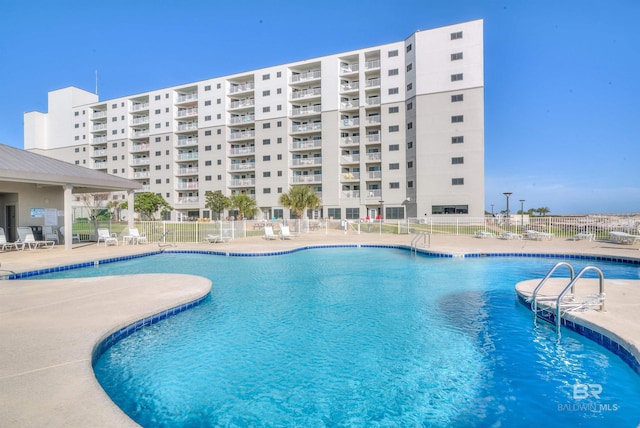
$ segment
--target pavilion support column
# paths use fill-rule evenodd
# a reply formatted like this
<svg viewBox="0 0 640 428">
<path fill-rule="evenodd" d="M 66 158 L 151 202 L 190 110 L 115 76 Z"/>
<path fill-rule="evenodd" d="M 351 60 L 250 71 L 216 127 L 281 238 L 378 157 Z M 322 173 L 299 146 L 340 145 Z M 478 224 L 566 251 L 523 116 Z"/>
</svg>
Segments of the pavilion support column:
<svg viewBox="0 0 640 428">
<path fill-rule="evenodd" d="M 73 242 L 73 231 L 72 229 L 73 225 L 72 216 L 73 212 L 72 207 L 72 194 L 73 186 L 67 183 L 64 187 L 64 204 L 63 209 L 64 217 L 63 215 L 64 236 L 63 238 L 64 242 L 65 250 L 71 250 Z"/>
<path fill-rule="evenodd" d="M 134 191 L 130 190 L 127 193 L 127 200 L 128 210 L 127 218 L 128 228 L 131 228 L 130 229 L 134 227 L 134 195 L 135 195 Z"/>
</svg>

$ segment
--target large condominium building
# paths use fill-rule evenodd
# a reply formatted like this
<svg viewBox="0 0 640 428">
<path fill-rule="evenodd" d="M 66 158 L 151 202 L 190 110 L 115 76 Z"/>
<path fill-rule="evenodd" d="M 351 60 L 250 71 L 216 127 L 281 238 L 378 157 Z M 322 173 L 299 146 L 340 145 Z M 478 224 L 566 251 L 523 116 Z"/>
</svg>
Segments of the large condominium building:
<svg viewBox="0 0 640 428">
<path fill-rule="evenodd" d="M 190 83 L 102 101 L 94 94 L 71 86 L 48 93 L 48 113 L 26 112 L 24 149 L 142 183 L 144 190 L 162 195 L 173 207 L 172 219 L 211 217 L 205 205 L 205 191 L 219 191 L 228 196 L 242 192 L 254 198 L 260 210 L 259 218 L 288 218 L 290 214 L 278 201 L 293 186 L 309 186 L 321 198 L 322 207 L 311 216 L 339 219 L 356 219 L 381 215 L 384 220 L 450 214 L 478 216 L 484 215 L 484 138 L 483 21 L 479 20 L 416 32 L 402 41 Z M 114 194 L 114 200 L 125 196 Z"/>
</svg>

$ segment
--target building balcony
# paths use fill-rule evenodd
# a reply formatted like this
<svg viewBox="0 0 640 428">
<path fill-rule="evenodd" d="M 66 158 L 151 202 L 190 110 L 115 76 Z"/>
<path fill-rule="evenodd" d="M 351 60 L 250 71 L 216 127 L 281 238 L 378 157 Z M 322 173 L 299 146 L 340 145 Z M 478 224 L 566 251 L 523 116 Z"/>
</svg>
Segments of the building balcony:
<svg viewBox="0 0 640 428">
<path fill-rule="evenodd" d="M 244 163 L 231 163 L 229 169 L 229 171 L 246 171 L 255 170 L 255 162 L 246 162 Z"/>
<path fill-rule="evenodd" d="M 360 137 L 358 136 L 350 136 L 348 137 L 342 137 L 340 140 L 340 145 L 343 146 L 356 146 L 360 144 Z"/>
<path fill-rule="evenodd" d="M 150 178 L 150 172 L 148 171 L 137 171 L 132 174 L 132 179 L 146 179 Z"/>
<path fill-rule="evenodd" d="M 368 171 L 366 174 L 366 180 L 372 180 L 377 181 L 382 179 L 382 171 Z"/>
<path fill-rule="evenodd" d="M 92 137 L 91 144 L 103 144 L 107 143 L 107 137 L 105 136 L 97 136 L 93 138 Z"/>
<path fill-rule="evenodd" d="M 134 191 L 135 192 L 139 193 L 146 192 L 150 192 L 151 188 L 151 186 L 147 184 L 145 185 L 143 185 L 141 189 Z"/>
<path fill-rule="evenodd" d="M 359 181 L 360 179 L 360 173 L 358 172 L 349 172 L 345 173 L 342 173 L 341 176 L 341 181 Z"/>
<path fill-rule="evenodd" d="M 365 191 L 365 195 L 367 199 L 373 198 L 378 199 L 380 199 L 382 196 L 382 190 L 380 189 L 369 189 Z"/>
<path fill-rule="evenodd" d="M 378 59 L 374 59 L 376 60 L 370 60 L 365 62 L 365 70 L 370 70 L 379 69 L 380 67 L 380 60 Z"/>
<path fill-rule="evenodd" d="M 149 109 L 149 103 L 134 103 L 131 107 L 131 111 L 134 112 L 144 111 Z"/>
<path fill-rule="evenodd" d="M 177 205 L 198 205 L 199 203 L 199 197 L 197 196 L 191 196 L 189 197 L 180 197 L 176 198 L 175 203 Z"/>
<path fill-rule="evenodd" d="M 377 125 L 381 123 L 381 116 L 379 115 L 373 115 L 375 116 L 370 116 L 366 117 L 366 123 L 369 125 Z"/>
<path fill-rule="evenodd" d="M 352 127 L 358 127 L 360 124 L 360 119 L 358 118 L 355 118 L 351 119 L 342 119 L 341 122 L 341 127 L 345 128 Z"/>
<path fill-rule="evenodd" d="M 244 84 L 231 84 L 229 88 L 229 93 L 234 94 L 236 94 L 244 92 L 253 91 L 255 87 L 255 86 L 254 82 L 248 82 Z"/>
<path fill-rule="evenodd" d="M 310 132 L 320 131 L 322 128 L 322 124 L 320 123 L 312 123 L 310 124 L 305 124 L 293 125 L 291 129 L 291 133 L 295 133 Z"/>
<path fill-rule="evenodd" d="M 321 78 L 321 71 L 319 70 L 314 70 L 316 71 L 311 71 L 302 73 L 294 74 L 291 77 L 291 83 L 297 83 L 306 82 L 314 80 L 317 80 Z"/>
<path fill-rule="evenodd" d="M 229 182 L 229 187 L 255 187 L 255 178 L 245 178 L 241 179 L 231 179 Z"/>
<path fill-rule="evenodd" d="M 179 137 L 176 143 L 177 148 L 178 147 L 193 146 L 197 146 L 198 144 L 198 138 L 196 137 Z"/>
<path fill-rule="evenodd" d="M 234 125 L 251 123 L 255 121 L 255 115 L 253 114 L 248 114 L 244 115 L 240 115 L 232 116 L 229 121 L 230 125 Z"/>
<path fill-rule="evenodd" d="M 255 99 L 251 98 L 249 99 L 239 100 L 235 101 L 231 101 L 229 104 L 229 109 L 231 110 L 242 109 L 253 108 L 255 104 Z"/>
<path fill-rule="evenodd" d="M 291 167 L 304 167 L 321 166 L 322 164 L 322 158 L 320 157 L 313 157 L 309 158 L 300 158 L 292 159 L 291 162 Z"/>
<path fill-rule="evenodd" d="M 245 147 L 232 147 L 229 151 L 229 155 L 233 156 L 242 155 L 251 155 L 255 154 L 255 146 L 247 146 Z"/>
<path fill-rule="evenodd" d="M 344 101 L 340 103 L 341 110 L 342 109 L 355 109 L 359 108 L 360 104 L 359 100 L 355 99 L 357 100 Z"/>
<path fill-rule="evenodd" d="M 341 192 L 341 198 L 351 199 L 360 198 L 361 191 L 359 190 L 345 190 Z"/>
<path fill-rule="evenodd" d="M 311 88 L 313 89 L 296 90 L 298 91 L 294 90 L 291 94 L 291 98 L 295 100 L 296 99 L 300 99 L 311 98 L 320 97 L 321 95 L 321 88 Z"/>
<path fill-rule="evenodd" d="M 321 148 L 322 146 L 322 140 L 320 139 L 312 139 L 314 140 L 296 141 L 292 142 L 291 145 L 291 150 L 308 150 L 312 149 Z"/>
<path fill-rule="evenodd" d="M 198 100 L 198 93 L 196 92 L 193 92 L 189 93 L 179 94 L 177 98 L 177 103 L 183 103 L 194 102 Z"/>
<path fill-rule="evenodd" d="M 179 190 L 183 190 L 198 189 L 199 185 L 200 184 L 196 181 L 194 182 L 180 182 L 176 183 L 176 189 Z"/>
<path fill-rule="evenodd" d="M 197 131 L 198 129 L 198 123 L 199 122 L 195 121 L 193 122 L 183 123 L 179 123 L 177 128 L 177 132 L 190 132 Z"/>
<path fill-rule="evenodd" d="M 381 139 L 381 134 L 377 133 L 375 134 L 370 134 L 366 136 L 366 139 L 367 143 L 380 143 Z"/>
<path fill-rule="evenodd" d="M 96 149 L 98 150 L 93 150 L 92 154 L 91 152 L 91 157 L 105 157 L 107 156 L 107 152 L 106 149 Z"/>
<path fill-rule="evenodd" d="M 358 154 L 355 154 L 351 155 L 342 155 L 340 159 L 341 164 L 351 164 L 360 163 L 360 155 Z"/>
<path fill-rule="evenodd" d="M 357 73 L 359 70 L 359 65 L 358 63 L 354 63 L 352 64 L 341 64 L 340 69 L 340 74 L 344 75 L 346 74 L 350 74 Z"/>
<path fill-rule="evenodd" d="M 381 161 L 381 153 L 379 152 L 375 152 L 373 153 L 366 153 L 366 158 L 365 158 L 367 162 L 377 162 Z"/>
<path fill-rule="evenodd" d="M 92 121 L 93 120 L 100 119 L 106 119 L 107 117 L 107 112 L 105 111 L 94 111 L 91 116 Z"/>
<path fill-rule="evenodd" d="M 291 177 L 291 183 L 293 184 L 306 183 L 321 183 L 322 181 L 322 174 L 313 174 L 311 175 L 295 175 Z"/>
<path fill-rule="evenodd" d="M 147 116 L 138 116 L 140 117 L 135 117 L 131 119 L 131 125 L 148 125 L 149 121 L 149 117 Z"/>
<path fill-rule="evenodd" d="M 256 138 L 255 137 L 255 133 L 254 129 L 249 131 L 233 132 L 230 133 L 229 138 L 230 141 L 248 140 Z"/>
<path fill-rule="evenodd" d="M 147 158 L 132 158 L 130 161 L 130 165 L 134 166 L 145 165 L 149 165 L 150 163 L 150 158 L 146 157 Z"/>
<path fill-rule="evenodd" d="M 147 130 L 137 130 L 132 133 L 132 138 L 145 138 L 149 136 L 149 131 Z"/>
<path fill-rule="evenodd" d="M 367 89 L 372 88 L 376 88 L 380 87 L 381 83 L 381 79 L 379 78 L 374 78 L 366 80 L 365 84 L 365 88 Z"/>
<path fill-rule="evenodd" d="M 178 161 L 184 161 L 197 160 L 199 156 L 199 152 L 192 152 L 188 153 L 178 153 L 176 157 L 177 162 Z"/>
<path fill-rule="evenodd" d="M 98 169 L 96 170 L 103 169 L 107 169 L 107 162 L 94 162 L 93 167 L 93 169 Z"/>
<path fill-rule="evenodd" d="M 378 96 L 374 97 L 368 97 L 366 100 L 366 106 L 379 106 L 381 103 L 381 98 Z"/>
<path fill-rule="evenodd" d="M 150 148 L 150 144 L 146 143 L 144 144 L 132 144 L 131 147 L 130 152 L 148 152 Z"/>
<path fill-rule="evenodd" d="M 319 105 L 316 106 L 309 106 L 294 108 L 291 111 L 291 116 L 298 116 L 314 114 L 320 114 L 323 108 Z"/>
<path fill-rule="evenodd" d="M 91 129 L 91 132 L 99 132 L 103 131 L 103 132 L 107 130 L 107 124 L 94 124 Z"/>
<path fill-rule="evenodd" d="M 348 83 L 345 83 L 340 85 L 340 91 L 343 92 L 355 92 L 359 90 L 359 82 L 352 82 Z"/>
<path fill-rule="evenodd" d="M 175 174 L 177 176 L 185 176 L 198 175 L 198 167 L 182 167 L 184 168 L 180 168 L 176 169 Z"/>
<path fill-rule="evenodd" d="M 179 109 L 177 115 L 177 117 L 182 118 L 186 117 L 197 116 L 198 114 L 198 108 L 193 107 L 195 108 L 187 108 Z"/>
</svg>

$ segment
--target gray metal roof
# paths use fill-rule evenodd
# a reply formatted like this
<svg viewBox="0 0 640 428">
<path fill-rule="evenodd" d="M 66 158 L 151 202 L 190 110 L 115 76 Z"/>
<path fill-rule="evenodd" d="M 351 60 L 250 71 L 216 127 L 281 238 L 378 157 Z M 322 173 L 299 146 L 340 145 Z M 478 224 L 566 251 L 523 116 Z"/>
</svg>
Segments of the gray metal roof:
<svg viewBox="0 0 640 428">
<path fill-rule="evenodd" d="M 64 185 L 68 184 L 73 186 L 73 193 L 90 193 L 131 190 L 137 190 L 143 188 L 140 183 L 83 167 L 6 145 L 0 143 L 0 181 L 9 182 L 15 182 L 32 183 L 44 185 Z"/>
</svg>

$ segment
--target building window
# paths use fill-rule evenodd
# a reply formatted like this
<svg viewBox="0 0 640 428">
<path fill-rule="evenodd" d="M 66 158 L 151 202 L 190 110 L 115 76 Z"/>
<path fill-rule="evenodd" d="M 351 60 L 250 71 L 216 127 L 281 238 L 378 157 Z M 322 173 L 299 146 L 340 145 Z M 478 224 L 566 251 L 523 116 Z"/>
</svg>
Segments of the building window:
<svg viewBox="0 0 640 428">
<path fill-rule="evenodd" d="M 408 83 L 410 84 L 407 84 L 406 89 L 406 91 L 411 91 L 412 89 L 412 83 Z"/>
<path fill-rule="evenodd" d="M 277 175 L 278 177 L 282 177 L 283 175 L 283 173 L 280 169 L 278 172 L 277 170 Z"/>
<path fill-rule="evenodd" d="M 388 219 L 403 219 L 404 217 L 404 207 L 385 207 L 385 218 Z"/>
<path fill-rule="evenodd" d="M 390 133 L 397 132 L 399 132 L 399 126 L 397 125 L 392 125 L 394 126 L 389 126 L 389 128 L 388 128 Z"/>
<path fill-rule="evenodd" d="M 211 121 L 212 118 L 211 115 L 206 115 L 205 117 L 205 121 Z"/>
<path fill-rule="evenodd" d="M 451 102 L 462 102 L 463 100 L 463 94 L 456 94 L 451 96 Z"/>
<path fill-rule="evenodd" d="M 206 106 L 210 106 L 211 104 L 211 100 L 206 100 L 204 104 Z"/>
<path fill-rule="evenodd" d="M 263 177 L 266 178 L 271 177 L 271 175 L 270 171 L 264 171 L 263 173 Z"/>
<path fill-rule="evenodd" d="M 432 208 L 432 214 L 468 214 L 468 205 L 433 205 Z"/>
<path fill-rule="evenodd" d="M 221 129 L 217 129 L 217 135 L 221 135 Z"/>
<path fill-rule="evenodd" d="M 212 150 L 212 146 L 210 145 L 205 145 L 204 149 L 206 150 L 204 151 L 210 151 Z"/>
<path fill-rule="evenodd" d="M 221 89 L 221 84 L 219 83 L 217 83 L 216 87 L 217 89 Z"/>
<path fill-rule="evenodd" d="M 389 170 L 399 170 L 399 163 L 390 163 L 389 166 Z"/>
<path fill-rule="evenodd" d="M 464 178 L 452 178 L 452 185 L 464 185 Z"/>
<path fill-rule="evenodd" d="M 221 159 L 218 159 L 217 161 L 217 165 L 221 165 Z"/>
<path fill-rule="evenodd" d="M 282 76 L 282 72 L 280 71 L 279 70 L 276 74 L 277 78 L 280 78 Z"/>
<path fill-rule="evenodd" d="M 75 153 L 79 153 L 79 148 L 75 148 L 74 151 Z"/>
<path fill-rule="evenodd" d="M 409 130 L 413 128 L 413 123 L 411 122 L 410 121 L 407 125 L 407 129 Z"/>
<path fill-rule="evenodd" d="M 282 160 L 282 154 L 277 154 L 277 160 Z"/>
<path fill-rule="evenodd" d="M 277 189 L 277 193 L 280 194 L 283 192 L 282 187 L 278 187 Z"/>
<path fill-rule="evenodd" d="M 335 219 L 341 219 L 341 209 L 339 208 L 328 208 L 327 212 L 329 217 Z"/>
<path fill-rule="evenodd" d="M 408 161 L 407 164 L 407 168 L 409 169 L 413 168 L 413 161 Z"/>
<path fill-rule="evenodd" d="M 281 111 L 282 109 L 282 105 L 279 104 L 275 107 L 277 107 L 277 111 Z"/>
<path fill-rule="evenodd" d="M 282 121 L 277 121 L 277 125 L 278 129 L 280 127 L 282 127 Z M 281 138 L 279 138 L 280 141 L 278 142 L 281 142 Z"/>
<path fill-rule="evenodd" d="M 393 145 L 389 145 L 389 151 L 399 151 L 399 145 L 397 144 L 391 144 Z"/>
<path fill-rule="evenodd" d="M 463 33 L 464 32 L 461 31 L 457 32 L 451 33 L 451 40 L 462 39 L 463 37 Z"/>
<path fill-rule="evenodd" d="M 220 120 L 221 118 L 221 114 L 217 114 L 217 119 Z"/>
<path fill-rule="evenodd" d="M 206 162 L 205 160 L 205 166 L 210 166 L 212 165 L 212 161 L 211 160 L 207 160 Z"/>
<path fill-rule="evenodd" d="M 456 74 L 452 74 L 451 77 L 451 81 L 462 81 L 463 79 L 463 73 L 458 73 Z"/>
<path fill-rule="evenodd" d="M 222 175 L 217 175 L 217 179 L 218 181 L 222 181 Z"/>
<path fill-rule="evenodd" d="M 161 109 L 157 109 L 153 112 L 157 115 L 161 114 Z"/>
<path fill-rule="evenodd" d="M 406 51 L 407 53 L 411 51 L 412 50 L 412 46 L 410 43 L 408 46 L 407 44 Z"/>
<path fill-rule="evenodd" d="M 262 95 L 263 97 L 270 96 L 270 90 L 264 90 L 262 93 Z"/>
<path fill-rule="evenodd" d="M 159 95 L 157 95 L 154 97 L 155 101 L 159 101 L 161 98 L 161 96 Z"/>
<path fill-rule="evenodd" d="M 269 194 L 271 193 L 271 189 L 269 188 L 263 188 L 263 194 Z"/>
<path fill-rule="evenodd" d="M 75 141 L 79 141 L 79 136 L 75 136 L 74 139 Z"/>
<path fill-rule="evenodd" d="M 216 100 L 217 104 L 220 105 L 221 103 L 221 99 L 219 98 L 217 99 Z"/>
<path fill-rule="evenodd" d="M 204 134 L 206 136 L 211 136 L 212 134 L 211 130 L 206 130 Z"/>
<path fill-rule="evenodd" d="M 408 111 L 413 109 L 413 103 L 411 102 L 409 103 L 407 103 L 407 109 Z"/>
<path fill-rule="evenodd" d="M 155 170 L 161 170 L 161 165 L 155 165 Z"/>
<path fill-rule="evenodd" d="M 161 151 L 156 151 L 155 154 L 156 158 L 157 157 L 161 156 Z"/>
<path fill-rule="evenodd" d="M 391 95 L 398 94 L 399 92 L 399 88 L 395 87 L 396 88 L 389 88 L 388 90 L 388 94 Z"/>
<path fill-rule="evenodd" d="M 282 94 L 282 88 L 277 88 L 277 92 L 278 96 L 280 94 Z"/>
<path fill-rule="evenodd" d="M 389 184 L 389 188 L 392 189 L 399 189 L 400 187 L 399 182 L 390 182 Z"/>
<path fill-rule="evenodd" d="M 451 159 L 451 163 L 455 165 L 456 164 L 464 164 L 464 157 L 454 157 L 452 158 Z"/>
<path fill-rule="evenodd" d="M 463 54 L 462 52 L 458 52 L 456 53 L 452 53 L 451 56 L 451 61 L 462 60 L 463 58 Z"/>
<path fill-rule="evenodd" d="M 212 176 L 208 175 L 206 176 L 205 177 L 205 181 L 212 181 Z"/>
<path fill-rule="evenodd" d="M 262 112 L 265 113 L 270 112 L 270 107 L 268 106 L 264 107 L 263 106 Z"/>
<path fill-rule="evenodd" d="M 210 91 L 211 89 L 211 85 L 207 85 L 204 87 L 204 91 Z"/>
<path fill-rule="evenodd" d="M 411 63 L 406 66 L 406 71 L 409 72 L 412 70 L 412 65 Z"/>
<path fill-rule="evenodd" d="M 407 149 L 409 149 L 413 148 L 413 142 L 411 141 L 407 143 Z"/>
<path fill-rule="evenodd" d="M 346 219 L 355 220 L 360 218 L 359 212 L 359 208 L 345 208 L 345 217 Z"/>
<path fill-rule="evenodd" d="M 79 116 L 79 112 L 77 110 L 75 113 L 74 111 L 74 116 Z"/>
<path fill-rule="evenodd" d="M 263 145 L 270 145 L 270 139 L 263 139 Z"/>
<path fill-rule="evenodd" d="M 282 142 L 282 137 L 278 137 L 277 140 L 277 144 L 281 144 Z"/>
<path fill-rule="evenodd" d="M 270 127 L 270 123 L 263 123 L 263 129 L 269 129 Z"/>
<path fill-rule="evenodd" d="M 451 122 L 454 123 L 459 123 L 463 122 L 463 115 L 459 115 L 455 116 L 452 116 L 451 118 Z"/>
<path fill-rule="evenodd" d="M 464 136 L 455 136 L 451 138 L 451 143 L 454 144 L 464 143 Z"/>
<path fill-rule="evenodd" d="M 262 159 L 264 161 L 270 161 L 270 155 L 264 155 Z"/>
<path fill-rule="evenodd" d="M 407 184 L 407 188 L 413 188 L 413 181 L 408 181 Z"/>
<path fill-rule="evenodd" d="M 397 57 L 398 55 L 398 50 L 392 50 L 388 51 L 388 57 Z"/>
<path fill-rule="evenodd" d="M 400 112 L 399 111 L 399 107 L 397 106 L 392 106 L 394 107 L 389 107 L 388 112 L 391 114 Z"/>
<path fill-rule="evenodd" d="M 392 69 L 388 70 L 388 76 L 394 76 L 399 74 L 399 70 L 396 68 L 394 69 Z"/>
<path fill-rule="evenodd" d="M 270 74 L 263 74 L 262 76 L 262 80 L 269 80 L 270 78 Z"/>
<path fill-rule="evenodd" d="M 217 146 L 217 150 L 221 150 L 221 144 L 218 144 Z"/>
</svg>

